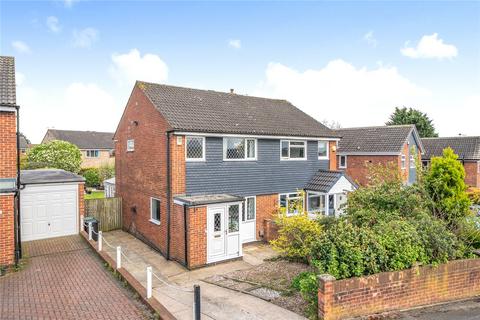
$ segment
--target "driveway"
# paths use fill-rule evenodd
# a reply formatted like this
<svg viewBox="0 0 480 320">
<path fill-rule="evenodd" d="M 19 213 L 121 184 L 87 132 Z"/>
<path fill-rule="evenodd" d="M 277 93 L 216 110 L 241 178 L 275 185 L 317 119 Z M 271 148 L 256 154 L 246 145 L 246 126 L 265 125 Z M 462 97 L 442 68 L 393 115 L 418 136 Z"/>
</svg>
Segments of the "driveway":
<svg viewBox="0 0 480 320">
<path fill-rule="evenodd" d="M 30 257 L 24 270 L 0 278 L 0 314 L 2 320 L 19 319 L 146 319 L 152 316 L 149 310 L 140 302 L 135 299 L 131 291 L 123 287 L 121 283 L 103 266 L 101 261 L 84 240 L 79 236 L 71 236 L 52 239 L 28 242 L 23 245 L 25 254 Z"/>
</svg>

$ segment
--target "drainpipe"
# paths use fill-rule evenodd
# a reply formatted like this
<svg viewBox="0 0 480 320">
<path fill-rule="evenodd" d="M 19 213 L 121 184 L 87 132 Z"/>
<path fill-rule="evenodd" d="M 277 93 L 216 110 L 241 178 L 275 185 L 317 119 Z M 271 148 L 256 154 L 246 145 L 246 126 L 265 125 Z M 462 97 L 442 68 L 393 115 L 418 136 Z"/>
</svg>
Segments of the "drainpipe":
<svg viewBox="0 0 480 320">
<path fill-rule="evenodd" d="M 188 269 L 188 241 L 187 222 L 187 207 L 188 206 L 184 205 L 184 239 L 185 249 L 184 253 L 185 257 L 185 264 Z"/>
<path fill-rule="evenodd" d="M 166 131 L 167 137 L 166 154 L 167 160 L 167 214 L 167 242 L 166 259 L 170 261 L 170 251 L 171 233 L 170 229 L 171 229 L 171 180 L 170 174 L 171 176 L 170 149 L 170 135 L 173 131 Z"/>
<path fill-rule="evenodd" d="M 15 194 L 16 201 L 14 201 L 14 232 L 15 254 L 15 265 L 17 265 L 19 261 L 22 256 L 21 239 L 20 209 L 20 192 L 21 188 L 20 173 L 20 132 L 19 128 L 20 124 L 20 119 L 19 110 L 20 108 L 17 104 L 15 107 L 16 111 L 17 127 L 16 133 L 17 155 L 17 180 Z"/>
</svg>

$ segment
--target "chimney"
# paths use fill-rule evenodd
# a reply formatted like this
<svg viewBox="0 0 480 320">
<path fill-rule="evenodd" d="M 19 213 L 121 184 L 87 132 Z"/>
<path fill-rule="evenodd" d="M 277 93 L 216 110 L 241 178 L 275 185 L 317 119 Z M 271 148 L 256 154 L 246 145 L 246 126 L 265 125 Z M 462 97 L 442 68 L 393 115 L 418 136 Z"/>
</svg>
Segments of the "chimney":
<svg viewBox="0 0 480 320">
<path fill-rule="evenodd" d="M 231 95 L 232 94 L 234 94 L 234 89 L 232 87 L 230 90 Z"/>
</svg>

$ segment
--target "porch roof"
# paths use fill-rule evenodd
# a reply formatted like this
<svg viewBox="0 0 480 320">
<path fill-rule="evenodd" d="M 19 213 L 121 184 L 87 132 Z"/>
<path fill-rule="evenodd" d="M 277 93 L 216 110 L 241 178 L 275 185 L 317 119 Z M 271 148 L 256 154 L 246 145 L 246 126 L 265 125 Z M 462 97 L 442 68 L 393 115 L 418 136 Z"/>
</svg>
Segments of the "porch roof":
<svg viewBox="0 0 480 320">
<path fill-rule="evenodd" d="M 342 171 L 318 170 L 308 183 L 304 187 L 305 190 L 316 191 L 324 193 L 328 193 L 332 188 L 340 179 L 341 177 L 345 177 L 356 189 L 357 185 Z"/>
<path fill-rule="evenodd" d="M 232 202 L 243 201 L 244 199 L 243 197 L 227 194 L 211 194 L 209 195 L 189 195 L 191 196 L 183 195 L 178 195 L 174 196 L 174 201 L 179 202 L 185 205 L 190 206 L 195 206 L 211 204 Z"/>
</svg>

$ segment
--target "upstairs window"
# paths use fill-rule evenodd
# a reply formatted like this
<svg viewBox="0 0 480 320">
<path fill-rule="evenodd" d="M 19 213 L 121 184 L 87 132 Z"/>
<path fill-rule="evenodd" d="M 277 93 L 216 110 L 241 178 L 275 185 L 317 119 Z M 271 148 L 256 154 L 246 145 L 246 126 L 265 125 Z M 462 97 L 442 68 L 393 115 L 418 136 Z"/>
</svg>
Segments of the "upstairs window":
<svg viewBox="0 0 480 320">
<path fill-rule="evenodd" d="M 224 160 L 256 160 L 257 156 L 256 157 L 257 147 L 257 140 L 249 138 L 239 138 L 229 137 L 223 139 L 224 145 Z"/>
<path fill-rule="evenodd" d="M 128 140 L 127 141 L 127 152 L 133 152 L 135 147 L 134 140 L 132 139 Z"/>
<path fill-rule="evenodd" d="M 318 159 L 329 159 L 328 147 L 329 143 L 328 141 L 318 141 Z"/>
<path fill-rule="evenodd" d="M 406 157 L 403 153 L 401 156 L 401 169 L 406 169 Z"/>
<path fill-rule="evenodd" d="M 410 155 L 410 161 L 409 159 L 410 168 L 415 168 L 416 166 L 415 159 L 414 155 Z"/>
<path fill-rule="evenodd" d="M 281 159 L 284 160 L 305 160 L 306 158 L 306 141 L 281 140 Z"/>
<path fill-rule="evenodd" d="M 347 156 L 345 155 L 341 156 L 339 156 L 339 168 L 343 168 L 341 169 L 347 168 Z"/>
<path fill-rule="evenodd" d="M 189 161 L 204 161 L 205 159 L 205 138 L 203 137 L 186 137 L 186 160 Z"/>
<path fill-rule="evenodd" d="M 86 157 L 89 158 L 98 158 L 99 156 L 99 150 L 86 150 Z"/>
</svg>

